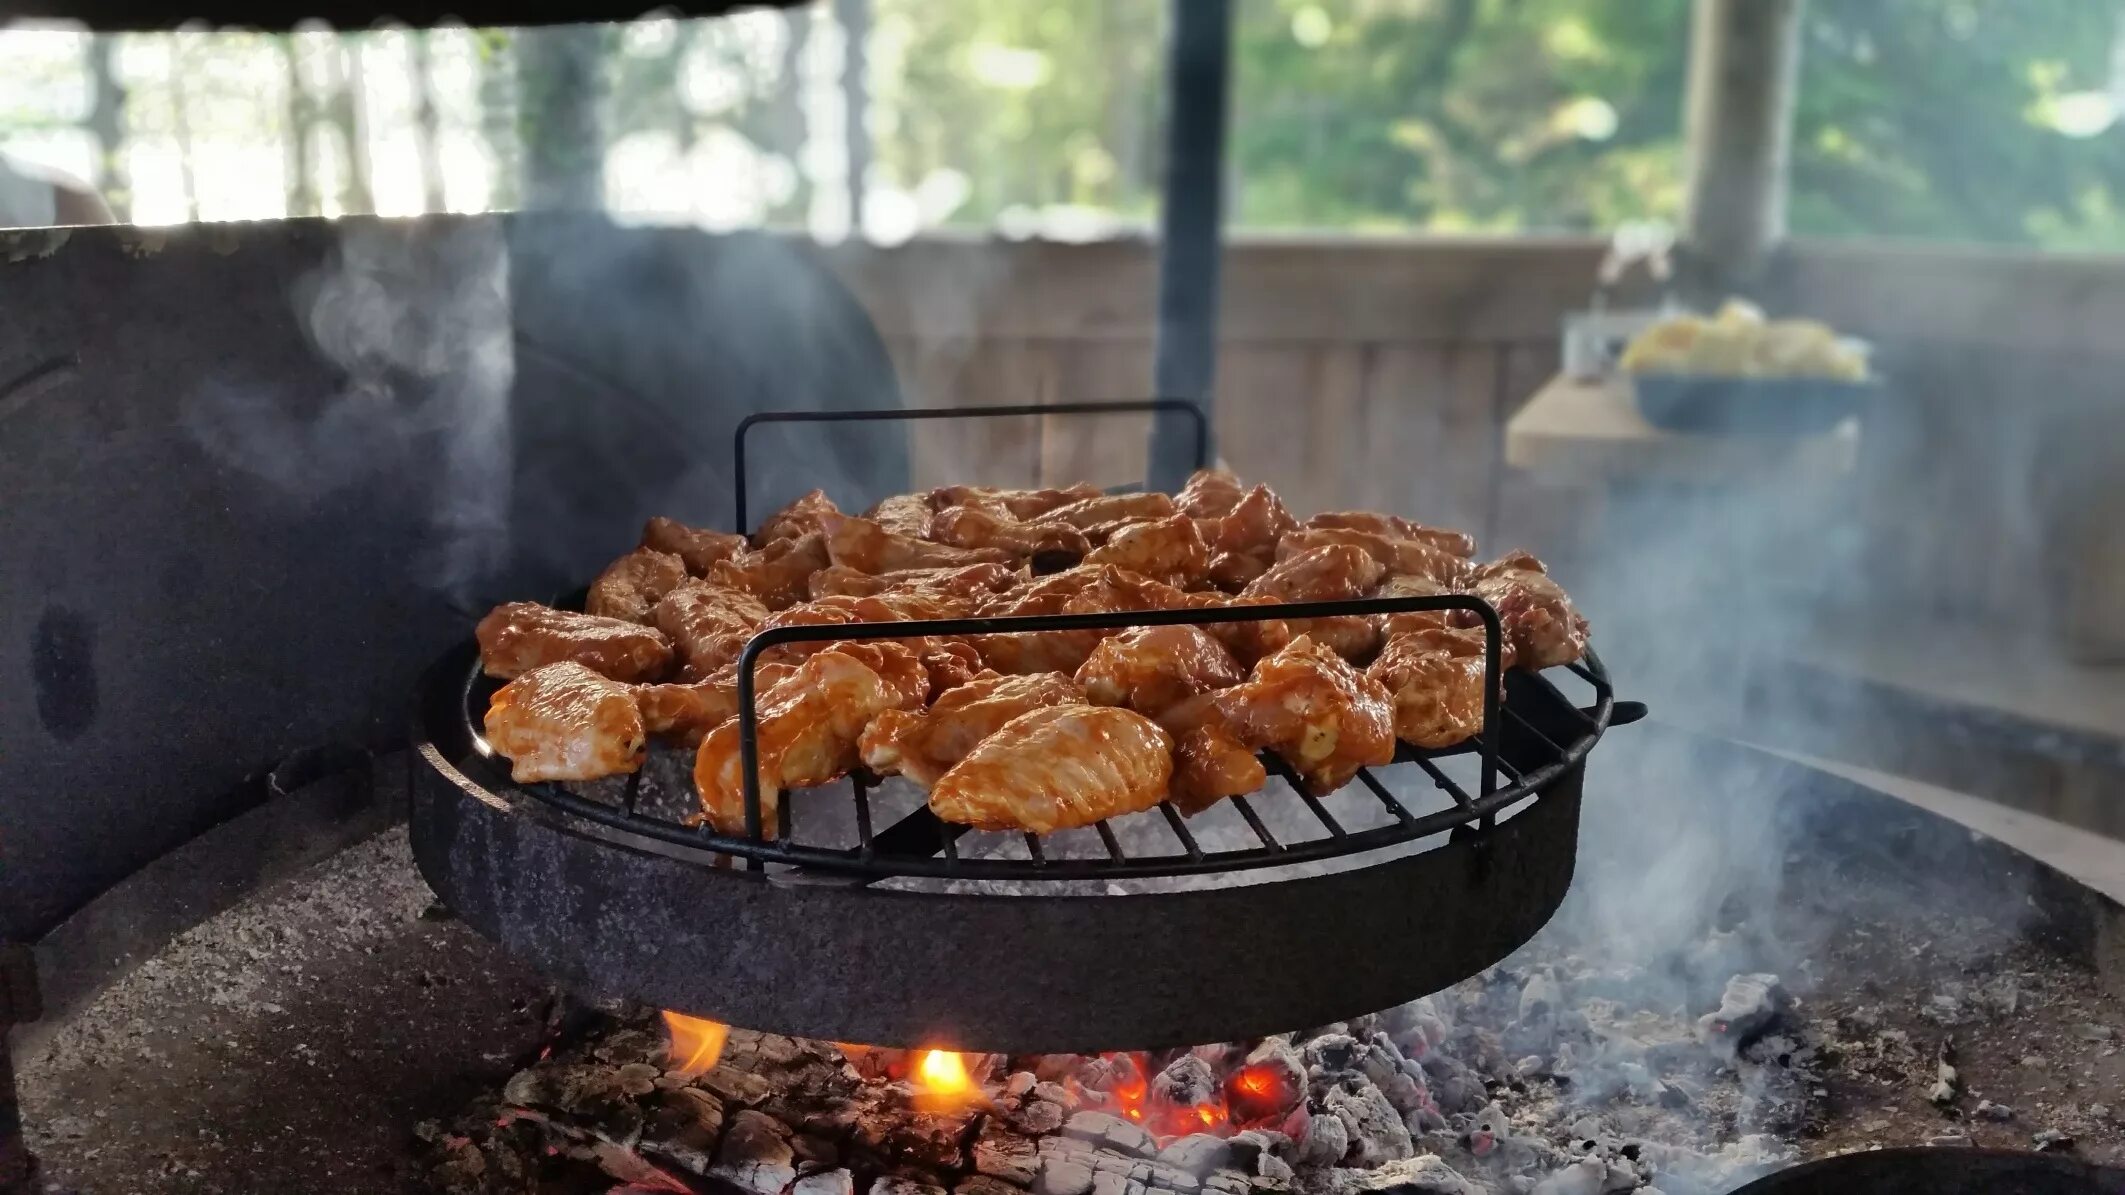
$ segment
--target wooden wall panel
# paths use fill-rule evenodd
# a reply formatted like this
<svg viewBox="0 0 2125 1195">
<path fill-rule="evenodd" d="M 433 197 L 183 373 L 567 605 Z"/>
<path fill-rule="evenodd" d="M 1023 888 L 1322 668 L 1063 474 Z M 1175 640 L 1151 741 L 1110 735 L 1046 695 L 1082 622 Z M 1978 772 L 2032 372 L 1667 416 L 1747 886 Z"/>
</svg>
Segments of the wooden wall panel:
<svg viewBox="0 0 2125 1195">
<path fill-rule="evenodd" d="M 1365 399 L 1371 421 L 1367 434 L 1375 450 L 1387 453 L 1395 463 L 1382 470 L 1394 483 L 1381 497 L 1383 508 L 1426 522 L 1481 533 L 1489 521 L 1494 473 L 1500 466 L 1496 354 L 1484 346 L 1459 346 L 1442 349 L 1397 347 L 1379 349 Z"/>
<path fill-rule="evenodd" d="M 1056 354 L 1049 346 L 1023 341 L 917 341 L 891 337 L 887 340 L 904 390 L 911 405 L 969 407 L 1052 400 L 1057 375 Z M 909 424 L 914 482 L 918 488 L 957 483 L 1017 486 L 1032 484 L 1040 471 L 1040 419 L 1028 417 L 924 422 Z"/>
<path fill-rule="evenodd" d="M 1146 477 L 1151 419 L 1140 415 L 1098 416 L 1051 416 L 1042 423 L 1041 483 L 1061 486 L 1085 480 L 1103 486 L 1141 483 Z M 1152 397 L 1153 347 L 1149 341 L 1093 341 L 1089 342 L 1054 342 L 1059 371 L 1056 401 L 1113 401 L 1140 400 Z"/>
</svg>

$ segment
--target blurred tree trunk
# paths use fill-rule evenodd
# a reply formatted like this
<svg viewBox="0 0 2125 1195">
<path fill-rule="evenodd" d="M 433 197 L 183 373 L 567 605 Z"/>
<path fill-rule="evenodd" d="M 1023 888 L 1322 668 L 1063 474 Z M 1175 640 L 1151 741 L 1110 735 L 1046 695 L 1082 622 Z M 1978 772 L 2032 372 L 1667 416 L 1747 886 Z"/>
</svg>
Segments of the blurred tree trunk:
<svg viewBox="0 0 2125 1195">
<path fill-rule="evenodd" d="M 303 76 L 295 34 L 275 37 L 283 59 L 286 94 L 285 123 L 286 127 L 285 158 L 286 208 L 290 216 L 317 216 L 320 211 L 314 175 L 310 136 L 315 117 L 315 104 Z"/>
<path fill-rule="evenodd" d="M 804 152 L 808 132 L 802 97 L 804 55 L 809 43 L 813 24 L 810 12 L 802 7 L 781 10 L 785 31 L 780 67 L 770 102 L 768 138 L 770 150 L 787 158 L 793 169 L 794 185 L 790 198 L 772 212 L 771 216 L 804 224 L 811 210 L 812 189 Z"/>
<path fill-rule="evenodd" d="M 125 109 L 126 93 L 116 72 L 116 39 L 114 35 L 100 34 L 90 37 L 87 49 L 87 67 L 92 87 L 92 104 L 88 119 L 88 129 L 95 143 L 95 153 L 89 181 L 103 196 L 119 220 L 130 220 L 131 194 L 123 153 L 127 130 Z"/>
<path fill-rule="evenodd" d="M 863 227 L 863 200 L 869 167 L 873 157 L 873 147 L 868 123 L 869 101 L 868 45 L 872 22 L 870 0 L 834 0 L 835 17 L 844 34 L 842 87 L 844 100 L 849 224 L 852 234 L 861 234 Z"/>
<path fill-rule="evenodd" d="M 478 52 L 480 131 L 488 152 L 491 175 L 488 207 L 492 210 L 513 210 L 521 204 L 521 143 L 517 115 L 517 49 L 510 31 L 497 29 L 480 32 Z"/>
<path fill-rule="evenodd" d="M 595 26 L 558 26 L 526 29 L 517 33 L 517 61 L 524 207 L 531 209 L 595 210 L 604 206 L 603 160 L 605 143 L 600 110 L 605 88 L 604 36 Z"/>
<path fill-rule="evenodd" d="M 440 118 L 436 100 L 428 31 L 416 30 L 409 33 L 412 61 L 417 145 L 423 184 L 423 211 L 440 212 L 447 208 L 440 148 Z"/>
<path fill-rule="evenodd" d="M 186 48 L 193 39 L 186 37 L 174 37 L 169 42 L 169 56 L 173 138 L 178 152 L 181 191 L 186 222 L 197 222 L 199 215 L 189 110 L 185 85 L 188 69 Z"/>
<path fill-rule="evenodd" d="M 1707 309 L 1731 293 L 1746 293 L 1759 279 L 1770 254 L 1785 234 L 1792 134 L 1800 54 L 1800 19 L 1805 0 L 1697 0 L 1694 10 L 1685 117 L 1689 169 L 1684 243 L 1678 257 L 1680 287 L 1686 299 Z"/>
<path fill-rule="evenodd" d="M 329 120 L 338 131 L 345 149 L 347 168 L 342 197 L 342 211 L 351 214 L 372 213 L 375 209 L 371 180 L 367 136 L 360 35 L 339 35 L 329 60 L 332 65 L 329 105 Z"/>
</svg>

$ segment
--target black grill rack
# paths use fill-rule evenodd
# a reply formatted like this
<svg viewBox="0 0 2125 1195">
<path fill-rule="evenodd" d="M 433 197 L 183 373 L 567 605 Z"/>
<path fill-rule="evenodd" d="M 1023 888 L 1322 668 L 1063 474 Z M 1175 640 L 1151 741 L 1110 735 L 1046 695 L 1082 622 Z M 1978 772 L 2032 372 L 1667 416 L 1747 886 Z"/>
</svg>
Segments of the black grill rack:
<svg viewBox="0 0 2125 1195">
<path fill-rule="evenodd" d="M 552 784 L 517 785 L 533 798 L 570 816 L 676 847 L 745 860 L 752 871 L 778 865 L 875 881 L 899 876 L 989 880 L 1083 880 L 1195 875 L 1284 866 L 1360 855 L 1459 830 L 1482 830 L 1580 761 L 1617 714 L 1613 690 L 1596 655 L 1568 667 L 1593 688 L 1594 701 L 1584 708 L 1557 700 L 1575 715 L 1579 735 L 1560 743 L 1501 700 L 1500 621 L 1490 604 L 1469 595 L 1447 595 L 1223 608 L 793 626 L 770 629 L 750 639 L 739 660 L 738 702 L 745 787 L 745 834 L 728 834 L 646 813 L 640 808 L 640 771 L 629 777 L 619 803 L 607 803 Z M 923 805 L 883 828 L 874 826 L 871 796 L 879 781 L 861 773 L 852 778 L 857 840 L 851 847 L 807 844 L 799 833 L 793 801 L 779 801 L 773 834 L 768 834 L 758 785 L 755 669 L 762 652 L 783 644 L 1309 619 L 1428 611 L 1459 612 L 1484 628 L 1486 697 L 1482 732 L 1463 744 L 1438 751 L 1400 745 L 1396 762 L 1420 768 L 1452 803 L 1434 812 L 1416 814 L 1369 768 L 1352 781 L 1380 803 L 1391 822 L 1376 828 L 1348 831 L 1318 798 L 1302 789 L 1281 759 L 1265 751 L 1262 761 L 1318 824 L 1324 836 L 1284 842 L 1254 806 L 1263 794 L 1229 799 L 1255 839 L 1252 845 L 1206 850 L 1170 801 L 1157 806 L 1171 838 L 1168 850 L 1132 854 L 1106 820 L 1094 825 L 1106 858 L 1055 858 L 1037 834 L 1022 835 L 1027 858 L 968 857 L 958 847 L 969 828 L 943 823 Z M 751 427 L 768 423 L 885 422 L 1071 414 L 1184 413 L 1194 419 L 1196 466 L 1207 461 L 1207 428 L 1196 405 L 1176 399 L 1135 402 L 755 414 L 740 422 L 733 437 L 737 522 L 746 526 L 746 441 Z M 494 759 L 479 729 L 495 684 L 480 676 L 475 663 L 464 684 L 466 730 L 480 755 Z M 1471 754 L 1480 762 L 1474 790 L 1446 774 L 1440 760 Z M 511 785 L 496 768 L 483 781 Z M 1533 756 L 1543 761 L 1533 768 L 1509 762 Z"/>
</svg>

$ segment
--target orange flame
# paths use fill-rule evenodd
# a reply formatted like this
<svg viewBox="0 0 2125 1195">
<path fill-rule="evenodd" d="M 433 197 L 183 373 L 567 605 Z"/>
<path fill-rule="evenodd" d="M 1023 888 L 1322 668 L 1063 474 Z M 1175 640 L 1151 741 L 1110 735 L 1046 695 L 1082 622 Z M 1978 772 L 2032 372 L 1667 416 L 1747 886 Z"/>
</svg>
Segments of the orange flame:
<svg viewBox="0 0 2125 1195">
<path fill-rule="evenodd" d="M 910 1059 L 908 1077 L 914 1086 L 917 1106 L 932 1112 L 948 1112 L 986 1101 L 970 1072 L 965 1055 L 949 1051 L 930 1049 L 915 1051 Z"/>
<path fill-rule="evenodd" d="M 672 1069 L 689 1076 L 700 1074 L 715 1066 L 724 1050 L 730 1027 L 720 1023 L 666 1010 L 662 1014 L 669 1040 L 668 1058 L 674 1061 Z"/>
</svg>

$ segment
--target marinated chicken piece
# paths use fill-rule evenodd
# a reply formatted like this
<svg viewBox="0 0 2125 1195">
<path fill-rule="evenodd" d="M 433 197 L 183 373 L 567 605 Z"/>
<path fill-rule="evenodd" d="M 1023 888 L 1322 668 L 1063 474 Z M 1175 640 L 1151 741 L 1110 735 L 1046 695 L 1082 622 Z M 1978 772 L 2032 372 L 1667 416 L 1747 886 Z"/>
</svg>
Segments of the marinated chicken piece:
<svg viewBox="0 0 2125 1195">
<path fill-rule="evenodd" d="M 1184 625 L 1130 628 L 1103 640 L 1077 672 L 1075 678 L 1093 704 L 1124 706 L 1154 717 L 1176 704 L 1197 694 L 1238 684 L 1245 675 L 1226 648 L 1200 628 Z"/>
<path fill-rule="evenodd" d="M 968 683 L 989 670 L 978 650 L 968 639 L 952 637 L 922 640 L 918 651 L 928 682 L 927 699 L 933 702 L 949 691 Z"/>
<path fill-rule="evenodd" d="M 1365 596 L 1377 588 L 1387 571 L 1382 564 L 1358 547 L 1336 544 L 1294 553 L 1282 553 L 1270 570 L 1247 587 L 1242 596 L 1270 598 L 1282 602 L 1304 602 L 1348 600 Z"/>
<path fill-rule="evenodd" d="M 1317 548 L 1283 558 L 1243 591 L 1243 596 L 1272 598 L 1284 602 L 1331 601 L 1364 597 L 1378 585 L 1385 571 L 1379 562 L 1357 547 L 1337 544 Z M 1367 657 L 1379 647 L 1380 630 L 1376 619 L 1356 614 L 1306 620 L 1289 620 L 1291 634 L 1309 636 L 1349 660 L 1359 660 Z"/>
<path fill-rule="evenodd" d="M 1273 552 L 1255 553 L 1220 552 L 1213 556 L 1205 579 L 1226 593 L 1237 593 L 1265 573 L 1274 562 Z"/>
<path fill-rule="evenodd" d="M 710 731 L 738 715 L 737 666 L 732 662 L 703 681 L 635 686 L 633 692 L 646 730 L 650 735 L 668 738 L 687 746 L 697 746 Z M 777 684 L 796 670 L 791 664 L 761 663 L 755 671 L 755 704 Z"/>
<path fill-rule="evenodd" d="M 1183 514 L 1131 524 L 1116 531 L 1107 541 L 1084 558 L 1090 565 L 1112 565 L 1184 588 L 1199 583 L 1208 571 L 1210 556 L 1194 521 Z"/>
<path fill-rule="evenodd" d="M 1227 798 L 1256 792 L 1267 783 L 1267 771 L 1255 751 L 1242 744 L 1220 725 L 1203 725 L 1178 736 L 1174 752 L 1174 771 L 1170 784 L 1170 798 L 1174 806 L 1185 815 L 1194 815 Z"/>
<path fill-rule="evenodd" d="M 826 529 L 827 554 L 833 563 L 873 574 L 906 569 L 962 566 L 985 562 L 1008 564 L 1015 560 L 1013 554 L 999 549 L 966 549 L 916 539 L 889 531 L 874 521 L 854 516 L 824 515 L 821 520 Z"/>
<path fill-rule="evenodd" d="M 1458 587 L 1466 583 L 1470 570 L 1468 562 L 1438 547 L 1417 540 L 1393 538 L 1366 531 L 1332 528 L 1302 529 L 1286 533 L 1278 542 L 1277 555 L 1279 562 L 1327 546 L 1355 547 L 1373 558 L 1387 573 L 1427 577 L 1449 587 Z"/>
<path fill-rule="evenodd" d="M 927 536 L 932 511 L 927 494 L 902 494 L 883 499 L 865 512 L 863 516 L 872 520 L 893 533 L 919 539 Z"/>
<path fill-rule="evenodd" d="M 1354 669 L 1330 649 L 1302 635 L 1283 650 L 1257 663 L 1248 680 L 1211 696 L 1234 738 L 1247 746 L 1271 748 L 1290 764 L 1310 792 L 1320 796 L 1346 784 L 1361 767 L 1391 763 L 1395 748 L 1392 704 L 1379 682 Z"/>
<path fill-rule="evenodd" d="M 732 558 L 747 549 L 747 541 L 743 535 L 720 532 L 692 527 L 669 518 L 659 516 L 648 519 L 640 543 L 640 547 L 678 556 L 692 576 L 704 576 L 716 562 Z"/>
<path fill-rule="evenodd" d="M 927 590 L 971 598 L 982 598 L 1010 591 L 1030 579 L 1030 575 L 1022 569 L 994 563 L 983 563 L 963 567 L 898 570 L 873 575 L 839 565 L 831 565 L 813 574 L 808 581 L 811 598 L 840 595 L 867 596 L 895 590 Z"/>
<path fill-rule="evenodd" d="M 1465 741 L 1482 731 L 1484 706 L 1484 633 L 1480 630 L 1428 628 L 1390 636 L 1377 659 L 1366 672 L 1388 692 L 1393 705 L 1395 734 L 1399 739 L 1423 748 L 1446 748 Z"/>
<path fill-rule="evenodd" d="M 1466 611 L 1440 610 L 1402 613 L 1381 616 L 1381 629 L 1386 637 L 1425 629 L 1445 629 L 1465 625 Z M 1447 596 L 1453 591 L 1426 576 L 1394 575 L 1386 578 L 1372 596 L 1378 598 Z"/>
<path fill-rule="evenodd" d="M 938 511 L 953 507 L 977 507 L 1018 520 L 1029 520 L 1071 503 L 1102 496 L 1102 490 L 1088 482 L 1061 488 L 1023 489 L 1002 489 L 974 486 L 948 486 L 931 491 L 928 497 L 932 509 Z"/>
<path fill-rule="evenodd" d="M 666 595 L 652 612 L 657 627 L 676 645 L 688 680 L 704 679 L 737 658 L 749 638 L 769 616 L 767 607 L 748 592 L 707 581 L 695 581 Z"/>
<path fill-rule="evenodd" d="M 1039 516 L 1033 521 L 1064 524 L 1084 530 L 1112 524 L 1166 518 L 1177 513 L 1173 500 L 1161 492 L 1138 492 L 1089 498 L 1053 509 Z"/>
<path fill-rule="evenodd" d="M 756 546 L 765 547 L 776 540 L 795 539 L 825 530 L 824 516 L 841 514 L 838 508 L 821 489 L 813 489 L 769 517 L 763 522 L 754 538 Z"/>
<path fill-rule="evenodd" d="M 642 762 L 647 735 L 629 685 L 606 678 L 576 662 L 559 662 L 535 668 L 500 688 L 493 696 L 484 721 L 486 737 L 496 751 L 511 761 L 514 781 L 587 780 L 636 770 Z"/>
<path fill-rule="evenodd" d="M 1165 731 L 1139 713 L 1112 707 L 1060 705 L 1019 714 L 976 746 L 933 785 L 928 803 L 940 820 L 992 830 L 1021 830 L 1045 834 L 1151 808 L 1166 796 L 1173 768 L 1173 741 Z"/>
<path fill-rule="evenodd" d="M 770 610 L 779 610 L 804 600 L 808 594 L 810 576 L 830 564 L 825 536 L 821 534 L 808 534 L 797 537 L 775 539 L 758 551 L 748 552 L 713 565 L 705 578 L 709 582 L 751 593 Z"/>
<path fill-rule="evenodd" d="M 1542 563 L 1528 552 L 1517 551 L 1478 569 L 1470 593 L 1490 603 L 1497 611 L 1508 640 L 1515 650 L 1518 666 L 1539 669 L 1575 662 L 1586 652 L 1588 623 L 1577 611 L 1564 591 L 1548 576 Z"/>
<path fill-rule="evenodd" d="M 793 606 L 770 616 L 757 627 L 762 632 L 780 627 L 886 623 L 959 617 L 971 611 L 969 599 L 941 593 L 910 590 L 890 591 L 862 597 L 832 596 Z M 838 640 L 824 639 L 777 644 L 763 651 L 762 659 L 793 663 Z M 897 642 L 919 652 L 926 651 L 936 642 L 923 636 L 900 639 L 862 641 Z"/>
<path fill-rule="evenodd" d="M 1083 691 L 1068 678 L 1056 673 L 1006 677 L 988 671 L 942 694 L 928 709 L 889 710 L 875 717 L 861 736 L 859 750 L 863 763 L 879 775 L 902 774 L 927 789 L 982 742 L 1018 715 L 1049 706 L 1086 703 Z"/>
<path fill-rule="evenodd" d="M 536 603 L 518 602 L 499 605 L 480 621 L 475 632 L 486 675 L 508 680 L 549 664 L 572 661 L 611 679 L 626 682 L 653 680 L 668 672 L 674 660 L 672 642 L 656 629 L 617 619 L 550 608 Z"/>
<path fill-rule="evenodd" d="M 1189 597 L 1172 586 L 1111 566 L 1083 566 L 1035 582 L 1022 591 L 984 607 L 983 615 L 1072 614 L 1185 608 Z M 1122 628 L 1067 631 L 1001 633 L 979 636 L 975 641 L 989 667 L 1004 674 L 1026 674 L 1052 671 L 1074 673 L 1102 641 Z"/>
<path fill-rule="evenodd" d="M 1176 508 L 1182 513 L 1198 519 L 1220 518 L 1230 513 L 1241 500 L 1245 491 L 1238 477 L 1226 470 L 1213 468 L 1197 470 L 1174 497 Z"/>
<path fill-rule="evenodd" d="M 585 613 L 647 625 L 651 622 L 651 613 L 659 600 L 691 579 L 684 563 L 678 556 L 646 548 L 638 548 L 610 564 L 590 586 L 585 603 Z"/>
<path fill-rule="evenodd" d="M 1412 540 L 1427 544 L 1461 558 L 1469 558 L 1474 555 L 1476 545 L 1473 537 L 1460 531 L 1432 527 L 1395 516 L 1368 511 L 1343 511 L 1318 514 L 1307 520 L 1305 526 L 1310 529 L 1342 529 L 1363 531 L 1394 539 Z"/>
<path fill-rule="evenodd" d="M 1283 619 L 1265 618 L 1201 624 L 1202 629 L 1223 644 L 1240 665 L 1251 668 L 1256 661 L 1281 649 L 1289 643 L 1293 634 L 1289 623 Z M 1184 595 L 1183 604 L 1191 608 L 1222 609 L 1237 606 L 1271 606 L 1282 604 L 1269 597 L 1235 597 L 1213 592 L 1192 592 Z"/>
<path fill-rule="evenodd" d="M 1214 520 L 1203 520 L 1209 545 L 1214 554 L 1233 553 L 1255 558 L 1271 558 L 1279 539 L 1299 526 L 1277 496 L 1265 485 L 1256 485 L 1250 489 L 1226 515 Z"/>
<path fill-rule="evenodd" d="M 936 542 L 969 549 L 994 548 L 1022 557 L 1048 553 L 1072 557 L 1083 557 L 1091 548 L 1083 532 L 1073 527 L 1057 524 L 1030 523 L 978 506 L 955 506 L 938 511 L 931 518 L 929 534 Z"/>
<path fill-rule="evenodd" d="M 858 764 L 857 742 L 866 724 L 886 710 L 920 708 L 929 683 L 914 653 L 895 644 L 843 642 L 811 656 L 755 704 L 763 834 L 772 835 L 782 790 L 827 784 Z M 738 719 L 719 724 L 700 744 L 693 776 L 707 822 L 718 831 L 732 834 L 745 832 L 744 783 Z"/>
</svg>

